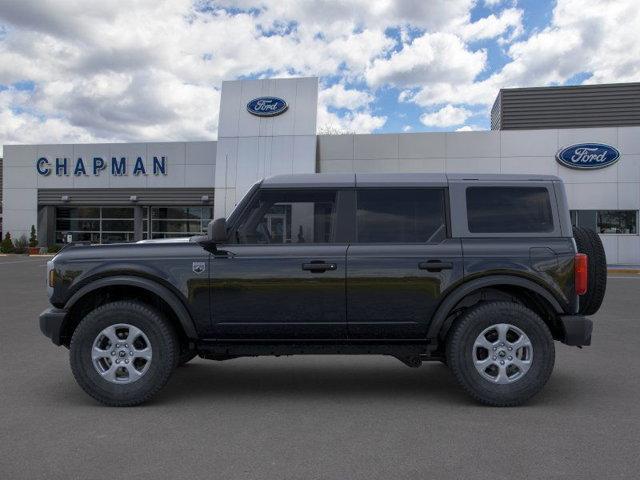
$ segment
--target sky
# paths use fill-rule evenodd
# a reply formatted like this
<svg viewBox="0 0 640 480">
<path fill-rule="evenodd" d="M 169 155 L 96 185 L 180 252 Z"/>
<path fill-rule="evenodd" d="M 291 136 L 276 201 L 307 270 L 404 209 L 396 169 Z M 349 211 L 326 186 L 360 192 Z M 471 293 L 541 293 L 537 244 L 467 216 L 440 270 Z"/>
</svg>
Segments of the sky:
<svg viewBox="0 0 640 480">
<path fill-rule="evenodd" d="M 318 132 L 363 133 L 489 130 L 490 109 L 500 88 L 531 86 L 640 81 L 640 4 L 635 0 L 127 0 L 0 0 L 0 144 L 216 140 L 221 84 L 222 80 L 308 76 L 319 76 Z"/>
</svg>

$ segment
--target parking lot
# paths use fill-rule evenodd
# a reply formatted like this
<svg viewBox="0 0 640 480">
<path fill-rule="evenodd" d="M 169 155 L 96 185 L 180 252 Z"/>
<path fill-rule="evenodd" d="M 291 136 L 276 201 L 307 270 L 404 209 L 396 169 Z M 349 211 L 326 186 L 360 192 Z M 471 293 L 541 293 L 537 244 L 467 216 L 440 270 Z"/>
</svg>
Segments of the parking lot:
<svg viewBox="0 0 640 480">
<path fill-rule="evenodd" d="M 101 406 L 78 388 L 69 370 L 67 349 L 56 347 L 38 331 L 37 316 L 47 305 L 44 283 L 46 257 L 0 256 L 0 479 L 120 479 L 155 478 L 287 479 L 510 478 L 638 478 L 640 467 L 640 323 L 639 319 L 640 277 L 610 278 L 604 307 L 595 318 L 594 345 L 582 350 L 557 344 L 556 369 L 544 391 L 523 408 L 499 409 L 478 406 L 461 391 L 442 364 L 429 364 L 411 370 L 395 359 L 379 357 L 302 357 L 241 359 L 224 362 L 209 362 L 198 359 L 176 371 L 168 386 L 149 405 L 121 410 Z"/>
</svg>

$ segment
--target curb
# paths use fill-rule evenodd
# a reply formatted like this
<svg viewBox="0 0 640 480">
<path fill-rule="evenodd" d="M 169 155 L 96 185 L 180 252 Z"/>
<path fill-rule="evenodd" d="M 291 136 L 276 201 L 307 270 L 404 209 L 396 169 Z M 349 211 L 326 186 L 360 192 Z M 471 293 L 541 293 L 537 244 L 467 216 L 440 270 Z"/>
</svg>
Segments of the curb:
<svg viewBox="0 0 640 480">
<path fill-rule="evenodd" d="M 621 269 L 611 268 L 607 270 L 608 275 L 609 274 L 614 274 L 633 275 L 640 275 L 640 269 Z"/>
</svg>

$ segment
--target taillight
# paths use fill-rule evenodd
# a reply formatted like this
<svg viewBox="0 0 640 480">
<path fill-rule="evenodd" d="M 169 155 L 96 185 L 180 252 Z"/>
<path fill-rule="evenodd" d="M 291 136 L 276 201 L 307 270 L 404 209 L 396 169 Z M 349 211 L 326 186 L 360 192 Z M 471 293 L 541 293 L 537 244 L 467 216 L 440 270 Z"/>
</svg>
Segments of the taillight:
<svg viewBox="0 0 640 480">
<path fill-rule="evenodd" d="M 575 284 L 575 290 L 577 295 L 583 295 L 587 292 L 588 284 L 588 256 L 585 254 L 579 253 L 575 255 L 574 262 Z"/>
</svg>

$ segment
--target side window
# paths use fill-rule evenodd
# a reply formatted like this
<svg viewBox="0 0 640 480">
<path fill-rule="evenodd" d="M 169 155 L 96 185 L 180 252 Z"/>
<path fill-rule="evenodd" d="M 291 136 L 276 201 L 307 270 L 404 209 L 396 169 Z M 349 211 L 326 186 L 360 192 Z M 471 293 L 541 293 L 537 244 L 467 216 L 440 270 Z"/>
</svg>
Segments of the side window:
<svg viewBox="0 0 640 480">
<path fill-rule="evenodd" d="M 523 233 L 550 232 L 554 230 L 552 210 L 548 190 L 543 187 L 471 187 L 466 189 L 466 199 L 469 231 L 473 233 Z"/>
<path fill-rule="evenodd" d="M 357 237 L 359 243 L 437 243 L 446 238 L 444 189 L 431 188 L 433 189 L 362 189 L 357 191 Z"/>
<path fill-rule="evenodd" d="M 336 190 L 273 190 L 265 189 L 259 191 L 253 199 L 244 214 L 236 233 L 236 242 L 244 244 L 278 244 L 301 243 L 329 243 L 333 241 L 335 228 L 336 210 Z"/>
</svg>

